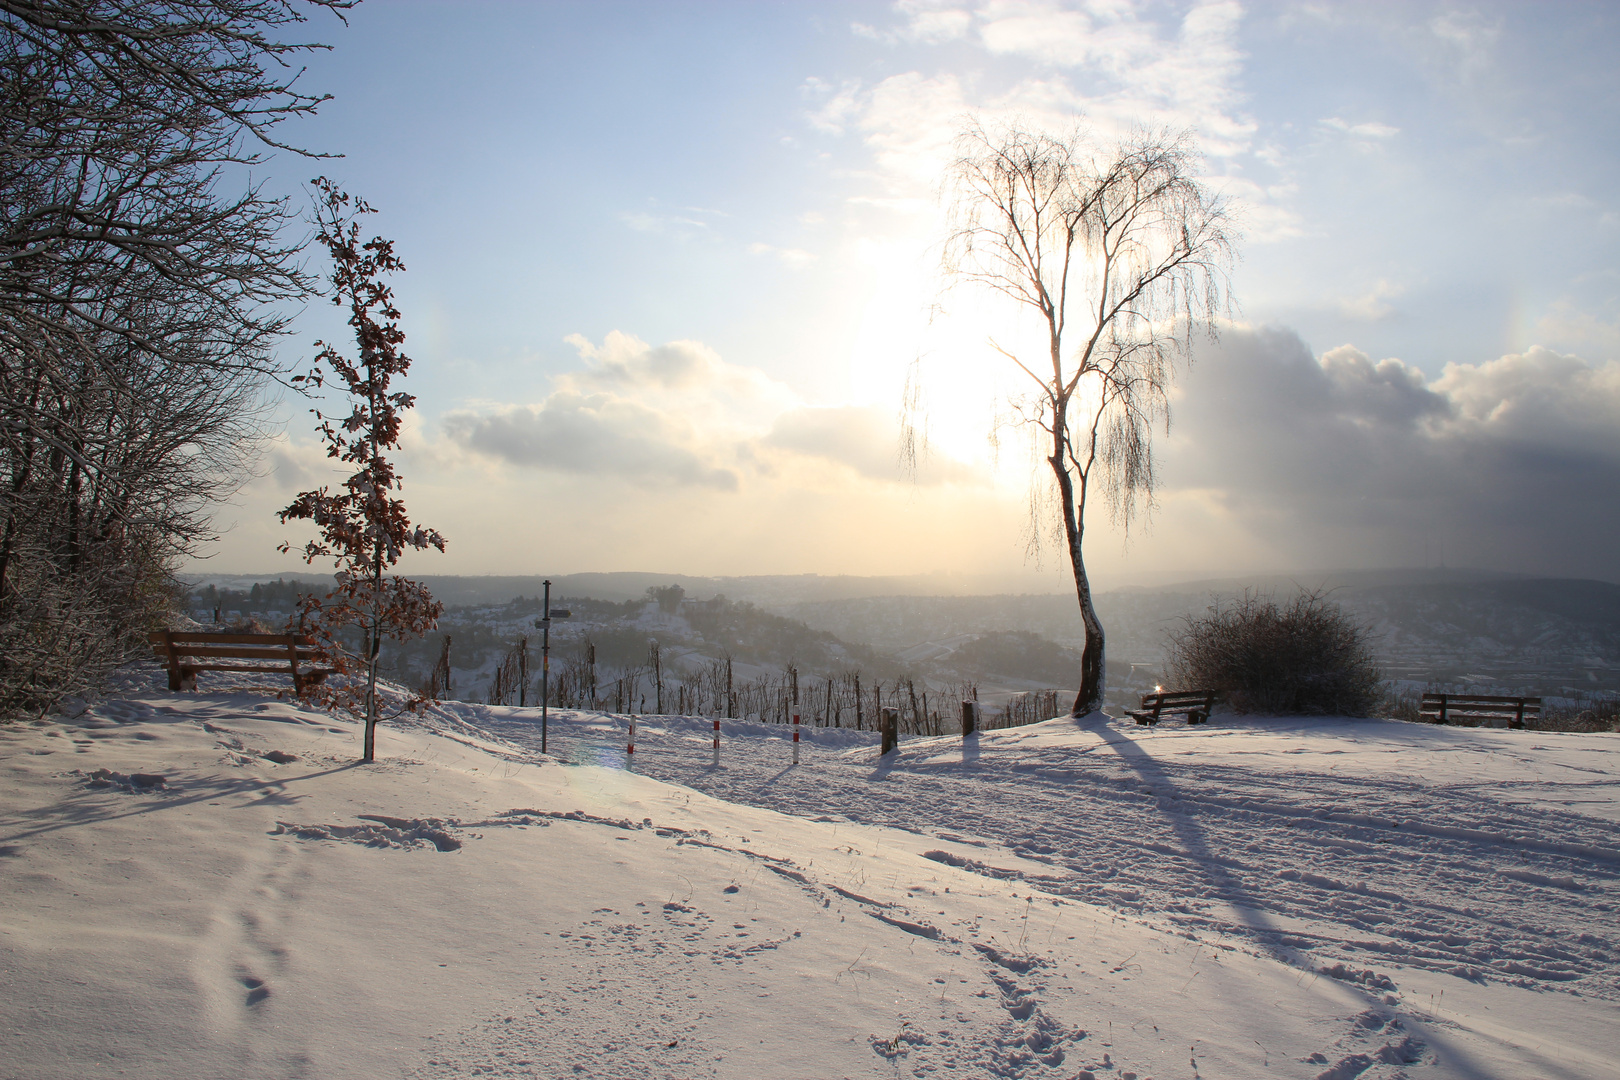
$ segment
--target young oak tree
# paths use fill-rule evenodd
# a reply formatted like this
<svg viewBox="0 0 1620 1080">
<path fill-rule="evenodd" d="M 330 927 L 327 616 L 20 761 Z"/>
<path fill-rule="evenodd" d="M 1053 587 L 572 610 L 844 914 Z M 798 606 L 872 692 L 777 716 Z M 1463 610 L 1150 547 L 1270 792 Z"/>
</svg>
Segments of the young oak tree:
<svg viewBox="0 0 1620 1080">
<path fill-rule="evenodd" d="M 991 340 L 991 347 L 1022 371 L 1033 385 L 1018 404 L 1023 420 L 1032 425 L 1050 473 L 1085 632 L 1075 717 L 1100 708 L 1104 692 L 1104 631 L 1094 607 L 1083 552 L 1086 511 L 1093 496 L 1104 496 L 1116 521 L 1128 524 L 1139 508 L 1151 508 L 1157 480 L 1152 449 L 1153 428 L 1169 423 L 1168 392 L 1176 360 L 1187 358 L 1195 332 L 1216 333 L 1215 318 L 1225 310 L 1233 240 L 1225 202 L 1196 178 L 1200 160 L 1189 137 L 1141 131 L 1111 147 L 1097 147 L 1078 131 L 1061 137 L 1015 126 L 991 133 L 975 121 L 959 138 L 959 156 L 949 173 L 956 217 L 944 248 L 946 275 L 993 291 L 1038 314 L 1045 341 L 1037 354 L 1022 355 Z"/>
<path fill-rule="evenodd" d="M 301 549 L 307 564 L 328 556 L 336 561 L 336 586 L 323 597 L 311 594 L 300 601 L 299 627 L 316 635 L 318 660 L 346 678 L 309 685 L 308 696 L 323 708 L 347 710 L 365 720 L 364 761 L 375 760 L 375 728 L 381 718 L 377 690 L 381 640 L 419 636 L 434 628 L 443 609 L 422 584 L 387 573 L 408 549 L 446 548 L 439 532 L 410 524 L 403 501 L 394 495 L 401 481 L 383 452 L 398 447 L 402 413 L 414 405 L 413 395 L 391 391 L 391 378 L 407 373 L 411 361 L 398 349 L 404 340 L 390 288 L 380 278 L 405 269 L 388 240 L 377 237 L 360 244 L 358 218 L 375 210 L 322 177 L 316 179 L 318 240 L 330 253 L 333 304 L 348 307 L 359 355 L 354 361 L 323 341 L 310 374 L 293 377 L 311 391 L 323 388 L 328 377 L 335 378 L 350 404 L 349 416 L 338 419 L 313 409 L 329 456 L 357 467 L 341 488 L 302 492 L 279 516 L 282 522 L 305 520 L 315 523 L 320 535 Z M 350 626 L 358 630 L 359 652 L 344 647 L 339 635 Z M 413 696 L 405 707 L 421 708 L 422 698 Z"/>
</svg>

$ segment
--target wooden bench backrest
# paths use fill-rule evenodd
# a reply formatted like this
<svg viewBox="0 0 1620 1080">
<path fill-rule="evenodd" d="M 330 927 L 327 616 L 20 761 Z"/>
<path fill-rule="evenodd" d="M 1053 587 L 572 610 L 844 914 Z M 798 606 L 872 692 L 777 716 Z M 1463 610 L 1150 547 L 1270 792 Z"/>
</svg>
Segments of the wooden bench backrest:
<svg viewBox="0 0 1620 1080">
<path fill-rule="evenodd" d="M 149 635 L 149 640 L 158 659 L 168 666 L 170 690 L 180 690 L 188 668 L 193 676 L 200 670 L 235 672 L 269 672 L 284 671 L 292 676 L 295 686 L 301 686 L 306 679 L 323 677 L 331 672 L 300 671 L 300 663 L 317 660 L 316 642 L 308 636 L 292 634 L 174 631 L 155 631 Z M 263 661 L 275 661 L 276 667 L 264 667 Z"/>
<path fill-rule="evenodd" d="M 1541 709 L 1541 698 L 1510 698 L 1492 693 L 1426 693 L 1422 698 L 1422 704 L 1458 704 L 1472 708 L 1490 708 L 1490 706 L 1512 706 L 1517 709 L 1522 703 L 1525 709 Z"/>
<path fill-rule="evenodd" d="M 1419 716 L 1430 716 L 1445 720 L 1454 716 L 1460 719 L 1508 719 L 1522 725 L 1525 719 L 1538 719 L 1543 700 L 1539 697 L 1521 697 L 1479 694 L 1424 693 L 1421 698 Z"/>
<path fill-rule="evenodd" d="M 155 631 L 148 636 L 153 645 L 162 645 L 166 647 L 171 642 L 177 645 L 187 644 L 210 645 L 286 645 L 296 644 L 301 647 L 314 647 L 315 641 L 307 636 L 289 634 L 171 631 Z"/>
<path fill-rule="evenodd" d="M 1142 704 L 1144 708 L 1154 708 L 1176 710 L 1184 706 L 1212 703 L 1215 691 L 1196 690 L 1192 691 L 1157 692 L 1143 695 Z"/>
</svg>

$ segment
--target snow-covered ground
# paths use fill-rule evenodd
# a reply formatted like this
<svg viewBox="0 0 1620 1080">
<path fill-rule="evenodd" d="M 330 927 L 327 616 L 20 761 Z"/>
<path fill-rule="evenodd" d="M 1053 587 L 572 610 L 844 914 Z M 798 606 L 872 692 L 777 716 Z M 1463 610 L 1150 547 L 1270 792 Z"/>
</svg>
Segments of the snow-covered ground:
<svg viewBox="0 0 1620 1080">
<path fill-rule="evenodd" d="M 711 768 L 706 721 L 641 723 L 635 773 L 624 769 L 622 718 L 552 715 L 553 761 L 528 749 L 534 711 L 466 706 L 381 732 L 381 762 L 356 766 L 357 727 L 215 679 L 196 695 L 137 689 L 70 720 L 0 728 L 0 1077 L 77 1077 L 1082 1077 L 1546 1077 L 1620 1077 L 1620 799 L 1620 737 L 1433 728 L 1373 721 L 1216 721 L 1203 730 L 1062 721 L 961 739 L 915 740 L 881 763 L 868 734 L 807 729 L 797 769 L 780 728 L 728 727 L 721 769 Z"/>
</svg>

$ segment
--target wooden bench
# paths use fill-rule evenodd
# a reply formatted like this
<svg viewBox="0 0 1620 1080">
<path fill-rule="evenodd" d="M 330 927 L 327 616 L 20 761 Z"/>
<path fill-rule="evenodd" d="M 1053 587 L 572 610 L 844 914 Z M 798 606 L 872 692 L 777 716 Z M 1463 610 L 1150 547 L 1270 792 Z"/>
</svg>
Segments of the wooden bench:
<svg viewBox="0 0 1620 1080">
<path fill-rule="evenodd" d="M 1524 729 L 1526 721 L 1538 719 L 1541 711 L 1542 698 L 1470 694 L 1426 693 L 1422 696 L 1419 712 L 1420 719 L 1439 724 L 1455 723 L 1516 729 Z"/>
<path fill-rule="evenodd" d="M 1143 695 L 1141 710 L 1127 710 L 1127 714 L 1134 718 L 1138 725 L 1155 725 L 1164 713 L 1184 713 L 1188 724 L 1201 724 L 1208 719 L 1214 703 L 1215 690 L 1192 690 L 1191 691 L 1157 692 Z"/>
<path fill-rule="evenodd" d="M 196 675 L 202 671 L 214 671 L 289 674 L 296 690 L 301 693 L 305 685 L 319 683 L 333 670 L 299 667 L 315 660 L 314 642 L 310 637 L 288 634 L 156 631 L 149 638 L 159 661 L 167 665 L 169 690 L 196 689 Z"/>
</svg>

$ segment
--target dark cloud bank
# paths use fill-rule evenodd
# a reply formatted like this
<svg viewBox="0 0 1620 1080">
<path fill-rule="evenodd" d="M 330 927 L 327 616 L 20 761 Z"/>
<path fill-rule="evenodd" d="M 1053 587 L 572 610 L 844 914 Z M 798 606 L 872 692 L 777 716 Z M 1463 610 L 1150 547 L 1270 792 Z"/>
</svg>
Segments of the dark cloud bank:
<svg viewBox="0 0 1620 1080">
<path fill-rule="evenodd" d="M 1167 489 L 1203 489 L 1254 532 L 1291 553 L 1301 566 L 1382 566 L 1439 563 L 1620 581 L 1620 364 L 1596 365 L 1538 347 L 1477 365 L 1452 365 L 1433 380 L 1398 360 L 1373 361 L 1348 345 L 1316 357 L 1291 330 L 1232 331 L 1203 353 L 1185 381 L 1165 459 Z"/>
</svg>

